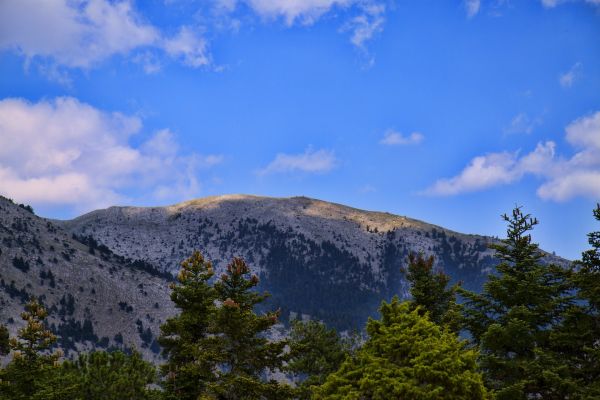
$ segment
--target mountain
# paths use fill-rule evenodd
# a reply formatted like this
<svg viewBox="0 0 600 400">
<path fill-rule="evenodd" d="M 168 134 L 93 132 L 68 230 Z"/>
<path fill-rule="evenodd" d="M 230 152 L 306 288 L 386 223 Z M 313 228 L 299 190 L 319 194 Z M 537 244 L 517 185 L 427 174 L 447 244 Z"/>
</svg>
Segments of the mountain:
<svg viewBox="0 0 600 400">
<path fill-rule="evenodd" d="M 374 315 L 380 302 L 395 295 L 407 296 L 407 285 L 400 270 L 410 252 L 419 251 L 435 256 L 437 266 L 468 288 L 479 289 L 495 262 L 488 246 L 495 238 L 462 234 L 410 218 L 379 212 L 364 211 L 341 205 L 302 197 L 274 198 L 239 195 L 229 195 L 194 200 L 166 207 L 115 207 L 94 211 L 69 221 L 50 220 L 34 215 L 31 209 L 0 196 L 0 323 L 7 325 L 13 334 L 22 323 L 19 317 L 25 303 L 31 296 L 40 297 L 50 312 L 49 323 L 60 339 L 58 345 L 68 353 L 96 348 L 124 348 L 136 346 L 148 360 L 158 360 L 159 347 L 156 342 L 160 324 L 176 312 L 170 299 L 168 285 L 179 267 L 179 263 L 197 249 L 214 262 L 217 274 L 221 273 L 235 255 L 244 258 L 261 279 L 260 288 L 272 293 L 265 308 L 281 307 L 283 322 L 300 314 L 320 319 L 339 329 L 362 328 L 368 316 Z M 547 254 L 547 261 L 563 263 L 562 259 Z"/>
<path fill-rule="evenodd" d="M 51 221 L 34 215 L 29 207 L 15 204 L 10 200 L 0 196 L 0 324 L 6 325 L 13 335 L 23 323 L 19 317 L 26 302 L 31 296 L 40 297 L 49 312 L 48 324 L 59 337 L 58 344 L 68 356 L 74 352 L 96 348 L 126 348 L 134 346 L 142 352 L 147 359 L 157 359 L 159 348 L 155 340 L 159 325 L 175 311 L 169 297 L 168 280 L 170 276 L 159 272 L 146 263 L 129 260 L 92 241 L 85 243 L 73 239 L 72 235 Z"/>
<path fill-rule="evenodd" d="M 272 293 L 267 306 L 282 308 L 283 319 L 303 313 L 322 320 L 340 329 L 362 327 L 367 316 L 374 314 L 381 300 L 397 294 L 405 296 L 408 288 L 400 271 L 409 253 L 421 251 L 435 256 L 437 266 L 470 289 L 478 289 L 494 264 L 493 253 L 487 246 L 494 240 L 489 237 L 462 234 L 420 221 L 387 213 L 366 211 L 305 197 L 273 198 L 242 195 L 227 195 L 194 200 L 166 207 L 115 207 L 94 211 L 69 221 L 55 221 L 58 225 L 82 240 L 92 238 L 122 257 L 143 260 L 160 270 L 175 273 L 181 261 L 197 249 L 214 262 L 218 274 L 223 271 L 228 261 L 236 256 L 244 258 L 261 277 L 261 288 Z"/>
</svg>

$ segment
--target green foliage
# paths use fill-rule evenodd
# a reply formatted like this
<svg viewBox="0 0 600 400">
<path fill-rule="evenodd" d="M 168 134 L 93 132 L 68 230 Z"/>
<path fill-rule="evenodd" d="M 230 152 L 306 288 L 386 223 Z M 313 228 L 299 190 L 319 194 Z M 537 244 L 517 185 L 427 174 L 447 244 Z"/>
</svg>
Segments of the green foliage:
<svg viewBox="0 0 600 400">
<path fill-rule="evenodd" d="M 487 385 L 494 390 L 497 399 L 517 400 L 530 398 L 563 399 L 572 389 L 572 383 L 569 379 L 567 368 L 552 354 L 550 337 L 570 301 L 566 294 L 569 288 L 565 270 L 555 265 L 546 265 L 541 261 L 542 255 L 528 233 L 538 222 L 515 207 L 511 217 L 504 215 L 504 220 L 508 223 L 507 238 L 493 246 L 500 261 L 496 268 L 497 274 L 490 275 L 481 294 L 460 290 L 466 300 L 464 316 L 467 328 L 476 344 L 480 347 L 480 363 Z"/>
<path fill-rule="evenodd" d="M 554 348 L 562 361 L 566 364 L 576 383 L 576 391 L 578 398 L 589 399 L 600 399 L 600 231 L 589 233 L 588 237 L 591 248 L 583 253 L 581 260 L 576 261 L 570 276 L 570 280 L 578 301 L 572 305 L 564 314 L 564 323 L 554 332 L 552 337 Z M 600 205 L 593 212 L 595 217 L 600 222 Z"/>
<path fill-rule="evenodd" d="M 33 300 L 27 304 L 21 317 L 27 323 L 18 333 L 18 338 L 10 338 L 9 345 L 14 357 L 0 375 L 0 397 L 14 400 L 23 399 L 33 399 L 42 398 L 39 393 L 57 368 L 60 353 L 48 354 L 50 348 L 57 339 L 45 326 L 44 321 L 48 312 L 37 301 Z"/>
<path fill-rule="evenodd" d="M 179 284 L 171 284 L 171 299 L 180 311 L 178 315 L 167 320 L 161 327 L 161 334 L 159 342 L 163 348 L 163 353 L 168 359 L 167 363 L 161 366 L 161 373 L 165 378 L 163 385 L 167 399 L 196 400 L 205 390 L 206 383 L 212 379 L 213 373 L 211 369 L 214 364 L 210 359 L 210 355 L 203 353 L 198 354 L 203 342 L 207 339 L 210 321 L 214 313 L 214 302 L 216 298 L 216 290 L 207 282 L 214 275 L 212 264 L 208 261 L 198 252 L 194 252 L 190 258 L 182 262 L 181 269 L 177 277 Z"/>
<path fill-rule="evenodd" d="M 64 385 L 62 387 L 71 388 L 73 398 L 81 399 L 116 400 L 122 399 L 141 400 L 153 399 L 157 395 L 156 391 L 148 390 L 148 385 L 156 382 L 156 371 L 153 365 L 143 360 L 139 354 L 134 352 L 131 356 L 120 352 L 94 352 L 89 354 L 83 354 L 74 362 L 64 361 L 60 375 L 64 382 L 71 382 L 71 385 Z"/>
<path fill-rule="evenodd" d="M 340 400 L 357 400 L 364 399 L 377 400 L 400 399 L 422 400 L 437 399 L 486 399 L 486 394 L 481 375 L 477 372 L 476 362 L 477 354 L 475 350 L 465 349 L 465 342 L 460 341 L 456 335 L 432 322 L 417 309 L 412 310 L 409 302 L 401 303 L 396 296 L 390 303 L 382 303 L 380 310 L 381 320 L 370 319 L 367 324 L 367 331 L 370 338 L 355 356 L 344 361 L 340 369 L 328 377 L 324 384 L 315 390 L 315 399 Z"/>
<path fill-rule="evenodd" d="M 411 305 L 414 309 L 418 308 L 423 312 L 427 312 L 431 320 L 435 323 L 449 327 L 452 331 L 458 331 L 460 324 L 460 308 L 456 301 L 456 295 L 458 284 L 448 288 L 450 277 L 442 271 L 434 272 L 433 268 L 434 262 L 434 257 L 432 256 L 425 258 L 422 253 L 417 254 L 411 253 L 408 259 L 408 267 L 404 271 L 406 278 L 410 284 L 410 292 L 412 299 Z"/>
<path fill-rule="evenodd" d="M 291 396 L 291 388 L 273 380 L 265 381 L 261 378 L 266 372 L 281 369 L 285 360 L 284 351 L 285 341 L 271 342 L 266 339 L 265 332 L 277 322 L 277 312 L 258 316 L 253 309 L 267 297 L 253 290 L 258 283 L 258 277 L 249 275 L 249 269 L 243 260 L 235 258 L 227 267 L 227 272 L 211 286 L 208 281 L 213 275 L 212 265 L 196 251 L 192 257 L 182 263 L 182 268 L 178 276 L 179 285 L 173 285 L 172 299 L 181 311 L 179 315 L 170 319 L 161 328 L 162 334 L 159 340 L 169 358 L 168 363 L 161 368 L 166 379 L 164 385 L 167 399 L 283 399 Z"/>
<path fill-rule="evenodd" d="M 323 384 L 328 375 L 338 370 L 348 354 L 348 345 L 340 337 L 334 329 L 328 329 L 324 323 L 316 321 L 303 322 L 296 319 L 293 323 L 289 338 L 290 354 L 287 370 L 295 374 L 305 378 L 298 386 L 296 396 L 301 399 L 310 399 L 313 391 L 312 386 Z"/>
</svg>

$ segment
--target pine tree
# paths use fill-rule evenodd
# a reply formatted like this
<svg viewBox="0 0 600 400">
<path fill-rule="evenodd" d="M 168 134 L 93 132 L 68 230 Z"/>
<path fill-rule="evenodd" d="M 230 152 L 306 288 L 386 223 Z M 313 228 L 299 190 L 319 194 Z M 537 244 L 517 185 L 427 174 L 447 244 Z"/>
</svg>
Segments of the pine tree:
<svg viewBox="0 0 600 400">
<path fill-rule="evenodd" d="M 291 387 L 281 384 L 274 380 L 264 381 L 261 377 L 266 373 L 282 370 L 286 356 L 284 350 L 287 341 L 269 341 L 264 334 L 278 321 L 278 312 L 270 312 L 259 316 L 255 311 L 256 306 L 266 299 L 267 295 L 258 293 L 254 289 L 260 281 L 256 275 L 250 276 L 250 271 L 246 263 L 241 258 L 235 258 L 228 266 L 226 271 L 214 285 L 219 302 L 210 331 L 211 335 L 206 342 L 206 349 L 215 355 L 218 367 L 214 381 L 208 384 L 206 398 L 227 400 L 256 399 L 288 399 L 292 393 Z"/>
<path fill-rule="evenodd" d="M 369 339 L 354 357 L 347 358 L 338 371 L 330 375 L 322 386 L 315 389 L 315 400 L 355 400 L 362 399 L 377 400 L 400 399 L 423 400 L 445 399 L 452 400 L 465 399 L 474 400 L 487 398 L 481 374 L 477 372 L 476 358 L 477 354 L 475 350 L 465 348 L 466 342 L 459 340 L 456 334 L 442 328 L 428 319 L 419 308 L 412 309 L 410 302 L 400 302 L 396 296 L 390 303 L 382 303 L 380 310 L 381 320 L 370 319 L 367 324 Z"/>
<path fill-rule="evenodd" d="M 571 272 L 570 279 L 578 301 L 572 304 L 564 315 L 564 322 L 561 327 L 554 332 L 552 338 L 554 347 L 558 356 L 567 363 L 574 382 L 572 386 L 575 394 L 572 398 L 593 399 L 600 399 L 600 231 L 589 233 L 588 238 L 591 248 L 583 253 L 581 260 L 576 261 Z M 600 205 L 593 212 L 596 220 L 600 221 Z"/>
<path fill-rule="evenodd" d="M 442 271 L 434 272 L 434 257 L 432 256 L 425 258 L 422 253 L 410 253 L 408 260 L 408 267 L 403 270 L 407 279 L 410 284 L 410 292 L 412 299 L 411 305 L 414 309 L 418 308 L 423 312 L 427 312 L 431 320 L 437 324 L 445 326 L 454 331 L 458 331 L 460 327 L 460 308 L 456 301 L 456 293 L 458 289 L 459 285 L 454 285 L 448 288 L 450 281 L 450 277 Z"/>
<path fill-rule="evenodd" d="M 492 246 L 500 262 L 496 267 L 496 273 L 489 276 L 481 294 L 459 290 L 466 299 L 464 315 L 467 329 L 480 349 L 480 363 L 488 387 L 494 390 L 497 399 L 517 400 L 530 398 L 561 399 L 571 390 L 568 371 L 562 362 L 552 355 L 550 338 L 553 330 L 560 322 L 562 313 L 569 306 L 567 275 L 562 267 L 543 264 L 542 255 L 528 233 L 538 222 L 529 215 L 523 214 L 520 208 L 515 208 L 511 216 L 504 215 L 503 219 L 508 223 L 507 238 Z"/>
<path fill-rule="evenodd" d="M 148 400 L 159 396 L 157 392 L 149 389 L 148 385 L 156 382 L 156 370 L 153 365 L 143 360 L 138 352 L 133 352 L 130 356 L 119 351 L 112 353 L 100 351 L 87 354 L 81 354 L 75 362 L 65 361 L 62 365 L 62 375 L 75 384 L 71 386 L 74 394 L 72 398 L 85 399 L 109 399 Z"/>
<path fill-rule="evenodd" d="M 163 385 L 166 399 L 196 400 L 205 390 L 206 383 L 213 379 L 213 363 L 210 359 L 210 355 L 203 353 L 203 349 L 199 347 L 207 337 L 210 323 L 214 315 L 214 303 L 216 299 L 216 291 L 209 283 L 210 278 L 214 275 L 212 264 L 208 261 L 198 252 L 194 252 L 190 258 L 182 262 L 180 271 L 177 278 L 179 285 L 171 284 L 171 299 L 180 311 L 178 315 L 167 320 L 161 327 L 161 334 L 159 342 L 163 348 L 163 355 L 168 358 L 167 363 L 161 367 L 161 373 L 165 378 Z"/>
<path fill-rule="evenodd" d="M 348 346 L 334 329 L 328 329 L 324 323 L 317 321 L 304 322 L 297 320 L 293 322 L 289 337 L 290 355 L 287 370 L 293 374 L 306 377 L 298 386 L 296 397 L 300 399 L 308 399 L 312 398 L 313 387 L 323 384 L 328 375 L 338 370 L 342 363 L 349 354 Z"/>
<path fill-rule="evenodd" d="M 40 391 L 55 372 L 58 367 L 59 352 L 49 354 L 48 352 L 56 340 L 55 335 L 45 327 L 44 321 L 47 316 L 47 310 L 35 300 L 31 300 L 25 307 L 25 311 L 20 317 L 27 323 L 18 333 L 18 338 L 10 338 L 9 345 L 13 355 L 12 360 L 2 372 L 0 390 L 0 394 L 13 400 L 24 399 L 38 399 Z"/>
<path fill-rule="evenodd" d="M 271 342 L 265 337 L 266 331 L 277 322 L 277 312 L 258 316 L 253 309 L 267 297 L 253 290 L 258 283 L 257 276 L 249 276 L 249 269 L 242 259 L 234 259 L 227 267 L 227 272 L 211 286 L 209 282 L 214 273 L 211 263 L 205 260 L 199 252 L 195 252 L 191 258 L 183 262 L 178 278 L 179 284 L 173 285 L 171 298 L 180 311 L 179 315 L 168 320 L 161 328 L 162 333 L 159 340 L 169 361 L 160 368 L 165 380 L 163 384 L 166 399 L 216 399 L 221 400 L 264 399 L 286 399 L 290 394 L 292 389 L 273 380 L 267 381 L 262 380 L 264 373 L 283 368 L 285 342 Z"/>
</svg>

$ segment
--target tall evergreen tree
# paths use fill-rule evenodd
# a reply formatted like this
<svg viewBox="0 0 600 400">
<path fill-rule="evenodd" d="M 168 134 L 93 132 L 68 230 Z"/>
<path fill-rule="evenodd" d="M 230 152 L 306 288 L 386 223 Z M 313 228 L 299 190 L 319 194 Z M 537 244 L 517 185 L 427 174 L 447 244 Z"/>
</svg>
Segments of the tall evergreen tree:
<svg viewBox="0 0 600 400">
<path fill-rule="evenodd" d="M 342 363 L 349 354 L 348 346 L 337 333 L 335 329 L 328 329 L 324 323 L 312 320 L 306 322 L 294 320 L 289 337 L 290 359 L 288 363 L 287 370 L 303 378 L 296 391 L 296 397 L 300 399 L 308 399 L 312 398 L 313 387 L 323 384 L 328 375 L 338 370 Z"/>
<path fill-rule="evenodd" d="M 39 399 L 39 393 L 58 366 L 59 352 L 49 354 L 50 349 L 56 340 L 55 335 L 45 327 L 44 321 L 47 316 L 47 310 L 34 299 L 25 306 L 25 311 L 21 315 L 22 319 L 26 322 L 25 326 L 19 330 L 17 338 L 11 338 L 9 344 L 13 357 L 11 361 L 3 371 L 1 376 L 0 395 L 12 400 L 27 399 Z"/>
<path fill-rule="evenodd" d="M 163 348 L 163 353 L 168 359 L 167 363 L 161 366 L 161 373 L 165 378 L 163 384 L 166 399 L 197 400 L 206 387 L 206 383 L 212 380 L 213 374 L 212 368 L 214 364 L 200 346 L 207 337 L 211 320 L 214 316 L 214 304 L 217 295 L 215 290 L 209 283 L 210 278 L 214 275 L 212 264 L 196 251 L 186 260 L 182 262 L 180 271 L 177 277 L 178 284 L 171 284 L 171 299 L 180 312 L 177 316 L 168 319 L 161 327 L 161 334 L 159 341 Z"/>
<path fill-rule="evenodd" d="M 564 315 L 564 324 L 552 334 L 553 344 L 558 356 L 568 364 L 569 370 L 575 382 L 574 386 L 576 395 L 572 398 L 593 399 L 600 399 L 600 230 L 587 235 L 591 249 L 583 252 L 581 260 L 575 261 L 569 278 L 576 293 L 577 302 L 571 305 Z M 600 204 L 593 212 L 596 220 L 600 221 Z"/>
<path fill-rule="evenodd" d="M 183 262 L 178 278 L 179 284 L 172 286 L 173 292 L 171 298 L 180 310 L 180 314 L 168 320 L 161 328 L 160 342 L 169 361 L 160 369 L 164 377 L 165 398 L 170 399 L 213 399 L 218 400 L 283 399 L 290 396 L 291 389 L 273 380 L 266 381 L 262 378 L 267 372 L 281 369 L 285 360 L 284 348 L 287 342 L 271 342 L 265 336 L 266 331 L 277 322 L 277 312 L 258 316 L 253 308 L 267 297 L 253 290 L 258 283 L 258 277 L 249 275 L 249 269 L 242 259 L 234 259 L 227 267 L 227 272 L 212 285 L 209 281 L 214 273 L 211 263 L 205 260 L 199 252 L 195 252 L 190 259 Z"/>
<path fill-rule="evenodd" d="M 411 305 L 414 309 L 418 308 L 423 312 L 427 312 L 431 320 L 435 323 L 449 327 L 452 331 L 458 331 L 460 323 L 460 308 L 456 301 L 456 293 L 459 286 L 455 285 L 448 287 L 450 281 L 450 277 L 442 271 L 434 271 L 434 256 L 425 257 L 422 253 L 411 253 L 408 258 L 408 266 L 403 271 L 410 285 L 410 292 L 412 299 Z"/>
<path fill-rule="evenodd" d="M 324 384 L 315 389 L 314 400 L 357 400 L 362 399 L 377 400 L 400 399 L 423 400 L 445 399 L 452 400 L 474 400 L 487 398 L 486 390 L 476 364 L 477 352 L 472 349 L 465 349 L 466 342 L 459 340 L 456 334 L 432 322 L 417 308 L 413 310 L 409 302 L 400 302 L 396 296 L 390 303 L 382 303 L 380 310 L 381 320 L 370 319 L 367 324 L 368 340 L 355 356 L 346 359 L 338 371 L 328 376 Z"/>
<path fill-rule="evenodd" d="M 550 337 L 553 330 L 560 322 L 561 315 L 570 302 L 567 296 L 568 287 L 565 270 L 557 265 L 546 265 L 542 260 L 543 255 L 532 241 L 529 232 L 538 222 L 527 214 L 523 214 L 520 208 L 515 208 L 510 217 L 504 214 L 503 219 L 508 223 L 507 238 L 492 246 L 500 262 L 496 267 L 496 273 L 489 276 L 481 294 L 459 290 L 466 299 L 464 314 L 466 327 L 480 350 L 480 363 L 487 385 L 494 390 L 497 400 L 516 400 L 532 398 L 561 399 L 573 389 L 565 366 L 552 355 Z"/>
<path fill-rule="evenodd" d="M 247 265 L 241 258 L 235 258 L 227 267 L 226 271 L 214 285 L 219 303 L 215 311 L 215 316 L 210 331 L 211 335 L 206 341 L 206 350 L 214 354 L 218 367 L 213 381 L 208 384 L 207 398 L 227 400 L 258 399 L 284 399 L 290 397 L 292 393 L 291 387 L 272 380 L 265 381 L 262 377 L 266 373 L 282 370 L 287 357 L 284 351 L 287 341 L 270 341 L 266 336 L 267 331 L 278 321 L 278 311 L 259 315 L 255 311 L 255 307 L 265 299 L 268 295 L 258 293 L 254 290 L 259 281 L 257 275 L 251 275 Z"/>
</svg>

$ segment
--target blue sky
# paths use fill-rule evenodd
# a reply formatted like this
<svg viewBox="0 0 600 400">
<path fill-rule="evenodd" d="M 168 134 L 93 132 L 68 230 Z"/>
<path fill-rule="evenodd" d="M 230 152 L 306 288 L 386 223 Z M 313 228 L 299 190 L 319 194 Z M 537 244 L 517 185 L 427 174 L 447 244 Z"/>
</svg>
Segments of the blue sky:
<svg viewBox="0 0 600 400">
<path fill-rule="evenodd" d="M 309 0 L 154 0 L 150 1 L 58 0 L 41 3 L 33 0 L 11 0 L 0 3 L 0 193 L 33 205 L 40 215 L 65 219 L 109 204 L 160 205 L 208 195 L 242 193 L 275 196 L 304 195 L 358 207 L 410 216 L 463 232 L 502 236 L 505 228 L 499 216 L 517 204 L 541 220 L 533 236 L 544 248 L 574 259 L 587 247 L 586 233 L 599 228 L 590 214 L 600 195 L 600 0 L 462 1 Z"/>
</svg>

